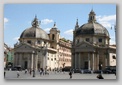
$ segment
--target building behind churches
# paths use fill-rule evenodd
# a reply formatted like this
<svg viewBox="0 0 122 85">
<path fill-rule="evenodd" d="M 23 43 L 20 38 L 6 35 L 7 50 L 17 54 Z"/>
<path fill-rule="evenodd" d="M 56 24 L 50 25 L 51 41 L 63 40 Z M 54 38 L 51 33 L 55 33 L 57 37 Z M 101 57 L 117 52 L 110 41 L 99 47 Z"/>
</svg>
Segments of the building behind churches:
<svg viewBox="0 0 122 85">
<path fill-rule="evenodd" d="M 77 69 L 75 68 L 80 69 L 97 70 L 105 69 L 107 65 L 108 66 L 112 66 L 116 65 L 116 60 L 116 59 L 112 57 L 116 57 L 116 47 L 114 46 L 110 46 L 110 38 L 108 30 L 106 28 L 96 21 L 96 15 L 94 11 L 92 10 L 94 9 L 92 9 L 89 14 L 88 21 L 89 22 L 84 24 L 80 26 L 79 27 L 78 20 L 79 19 L 77 19 L 74 31 L 73 32 L 73 37 L 72 54 L 72 68 Z M 114 59 L 115 61 L 113 61 Z M 112 63 L 114 62 L 114 64 Z"/>
<path fill-rule="evenodd" d="M 69 40 L 64 39 L 66 38 L 60 38 L 60 32 L 56 26 L 56 23 L 54 23 L 54 25 L 50 30 L 49 34 L 46 33 L 43 29 L 39 27 L 40 24 L 36 16 L 32 22 L 32 27 L 25 29 L 21 34 L 19 39 L 19 43 L 16 43 L 14 46 L 14 66 L 20 66 L 25 69 L 34 69 L 36 70 L 40 68 L 46 68 L 51 70 L 53 69 L 62 68 L 66 66 L 71 66 L 71 46 L 72 42 Z"/>
<path fill-rule="evenodd" d="M 8 68 L 8 69 L 13 67 L 14 54 L 14 52 L 13 48 L 9 47 L 8 45 L 4 43 L 4 69 L 7 68 Z"/>
</svg>

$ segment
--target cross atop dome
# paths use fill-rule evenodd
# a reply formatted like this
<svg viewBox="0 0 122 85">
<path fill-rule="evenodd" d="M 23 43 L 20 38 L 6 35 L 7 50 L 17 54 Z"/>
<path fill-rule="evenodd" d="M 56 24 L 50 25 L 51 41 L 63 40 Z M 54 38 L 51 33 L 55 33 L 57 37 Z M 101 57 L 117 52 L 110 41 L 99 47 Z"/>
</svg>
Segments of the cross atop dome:
<svg viewBox="0 0 122 85">
<path fill-rule="evenodd" d="M 79 28 L 78 21 L 78 17 L 76 21 L 75 29 L 78 29 Z"/>
<path fill-rule="evenodd" d="M 31 24 L 32 24 L 33 27 L 39 27 L 40 23 L 38 20 L 36 14 L 35 17 Z"/>
</svg>

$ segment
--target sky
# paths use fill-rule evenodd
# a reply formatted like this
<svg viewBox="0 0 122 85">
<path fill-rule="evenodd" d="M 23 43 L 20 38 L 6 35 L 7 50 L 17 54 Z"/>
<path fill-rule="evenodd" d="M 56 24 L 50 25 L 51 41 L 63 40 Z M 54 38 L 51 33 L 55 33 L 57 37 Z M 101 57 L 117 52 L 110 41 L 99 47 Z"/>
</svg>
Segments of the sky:
<svg viewBox="0 0 122 85">
<path fill-rule="evenodd" d="M 88 22 L 88 17 L 91 10 L 93 9 L 96 14 L 96 18 L 98 23 L 102 24 L 108 30 L 111 40 L 110 38 L 110 43 L 111 45 L 116 43 L 115 40 L 115 30 L 114 28 L 116 24 L 116 4 L 5 4 L 4 7 L 4 44 L 5 42 L 8 46 L 13 47 L 16 42 L 17 44 L 18 40 L 18 39 L 23 31 L 28 28 L 31 27 L 31 23 L 33 19 L 37 16 L 38 20 L 41 21 L 40 28 L 44 30 L 48 33 L 49 33 L 49 31 L 53 26 L 55 21 L 58 29 L 59 31 L 60 29 L 60 36 L 70 40 L 73 40 L 73 31 L 75 27 L 76 21 L 78 19 L 79 26 L 81 26 L 86 23 Z"/>
</svg>

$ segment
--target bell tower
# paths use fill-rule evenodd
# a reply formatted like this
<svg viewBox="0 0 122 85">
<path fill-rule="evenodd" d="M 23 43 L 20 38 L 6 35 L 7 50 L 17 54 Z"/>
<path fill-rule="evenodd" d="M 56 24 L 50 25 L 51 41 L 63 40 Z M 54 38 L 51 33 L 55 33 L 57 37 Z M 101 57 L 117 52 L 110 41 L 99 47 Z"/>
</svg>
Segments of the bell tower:
<svg viewBox="0 0 122 85">
<path fill-rule="evenodd" d="M 51 28 L 50 33 L 50 40 L 52 41 L 51 44 L 51 48 L 57 49 L 57 43 L 59 42 L 60 36 L 60 32 L 56 26 L 56 22 L 54 22 L 54 26 Z"/>
<path fill-rule="evenodd" d="M 93 22 L 91 23 L 96 22 L 96 15 L 94 11 L 92 10 L 94 9 L 92 9 L 89 15 L 89 16 L 88 22 L 90 22 L 88 23 Z"/>
</svg>

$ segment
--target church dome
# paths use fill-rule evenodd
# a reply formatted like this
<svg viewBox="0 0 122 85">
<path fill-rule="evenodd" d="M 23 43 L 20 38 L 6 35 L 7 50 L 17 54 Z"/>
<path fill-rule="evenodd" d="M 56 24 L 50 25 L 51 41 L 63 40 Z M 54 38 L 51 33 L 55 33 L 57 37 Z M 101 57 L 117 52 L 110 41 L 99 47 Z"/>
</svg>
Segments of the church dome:
<svg viewBox="0 0 122 85">
<path fill-rule="evenodd" d="M 49 40 L 49 36 L 48 35 L 44 30 L 39 27 L 39 23 L 37 18 L 35 16 L 35 18 L 32 23 L 32 27 L 25 29 L 22 33 L 20 37 L 21 38 L 40 38 L 44 39 Z"/>
<path fill-rule="evenodd" d="M 108 36 L 109 38 L 109 34 L 106 28 L 97 22 L 96 21 L 95 15 L 96 15 L 93 10 L 92 10 L 89 15 L 89 18 L 88 23 L 84 24 L 78 28 L 76 30 L 76 37 L 78 35 L 89 34 L 102 35 Z"/>
</svg>

